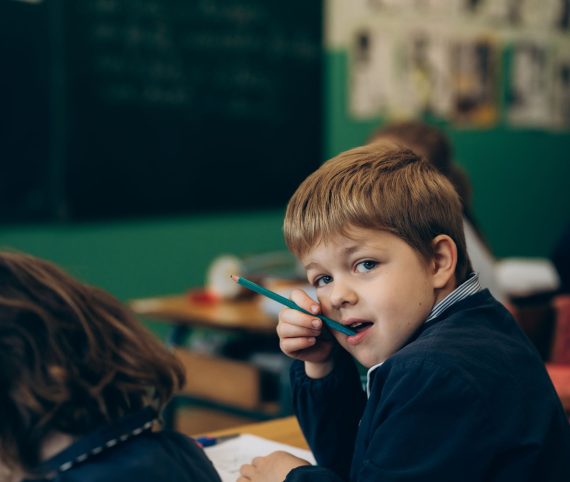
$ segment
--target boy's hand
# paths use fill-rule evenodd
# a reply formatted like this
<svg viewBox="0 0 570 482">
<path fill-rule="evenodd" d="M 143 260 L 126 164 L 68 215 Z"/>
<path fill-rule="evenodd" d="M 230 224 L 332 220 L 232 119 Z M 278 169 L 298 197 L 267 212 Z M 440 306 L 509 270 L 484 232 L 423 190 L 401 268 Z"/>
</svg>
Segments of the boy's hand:
<svg viewBox="0 0 570 482">
<path fill-rule="evenodd" d="M 290 471 L 297 467 L 305 465 L 310 465 L 310 463 L 289 453 L 282 451 L 276 451 L 264 457 L 257 457 L 253 459 L 251 463 L 241 466 L 240 471 L 240 476 L 236 482 L 282 482 Z"/>
<path fill-rule="evenodd" d="M 316 371 L 321 372 L 325 365 L 329 366 L 333 345 L 332 337 L 325 331 L 327 339 L 317 338 L 324 332 L 323 322 L 318 318 L 293 309 L 285 308 L 279 314 L 279 322 L 277 328 L 277 333 L 280 339 L 280 348 L 286 355 L 306 362 L 306 370 L 309 365 L 316 364 L 322 366 Z M 294 290 L 291 294 L 291 300 L 305 310 L 315 314 L 320 314 L 320 305 L 313 300 L 302 290 Z M 327 368 L 326 373 L 333 367 Z M 320 378 L 319 375 L 313 378 Z M 310 377 L 312 375 L 307 371 Z"/>
</svg>

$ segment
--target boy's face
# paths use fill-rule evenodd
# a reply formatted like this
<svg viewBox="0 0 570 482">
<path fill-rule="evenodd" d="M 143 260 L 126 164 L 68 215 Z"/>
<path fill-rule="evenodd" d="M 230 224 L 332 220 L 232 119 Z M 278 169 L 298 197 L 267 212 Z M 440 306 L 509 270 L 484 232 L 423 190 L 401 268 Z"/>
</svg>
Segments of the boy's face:
<svg viewBox="0 0 570 482">
<path fill-rule="evenodd" d="M 315 287 L 324 314 L 356 330 L 358 334 L 349 337 L 335 330 L 331 331 L 340 344 L 363 365 L 368 368 L 385 360 L 399 349 L 425 320 L 437 300 L 448 294 L 437 289 L 434 274 L 434 264 L 425 260 L 420 254 L 400 238 L 388 232 L 361 228 L 352 228 L 349 232 L 349 237 L 338 235 L 327 241 L 318 245 L 301 258 L 306 270 L 309 282 Z"/>
</svg>

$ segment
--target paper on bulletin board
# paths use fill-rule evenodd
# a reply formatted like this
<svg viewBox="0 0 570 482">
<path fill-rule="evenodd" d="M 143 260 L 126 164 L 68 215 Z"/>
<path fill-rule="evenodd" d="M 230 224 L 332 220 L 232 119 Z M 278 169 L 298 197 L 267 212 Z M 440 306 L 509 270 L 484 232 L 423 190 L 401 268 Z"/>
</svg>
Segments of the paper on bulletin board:
<svg viewBox="0 0 570 482">
<path fill-rule="evenodd" d="M 552 30 L 564 15 L 564 1 L 554 0 L 526 0 L 522 1 L 504 0 L 493 0 L 491 1 L 479 1 L 478 16 L 487 23 L 491 25 L 503 28 L 516 29 L 537 29 Z"/>
<path fill-rule="evenodd" d="M 332 50 L 345 49 L 349 48 L 355 27 L 358 28 L 364 19 L 370 18 L 371 8 L 371 4 L 370 0 L 324 0 L 324 23 L 325 27 L 324 32 L 325 44 L 326 48 Z"/>
<path fill-rule="evenodd" d="M 531 127 L 540 126 L 551 126 L 554 121 L 553 103 L 551 94 L 552 90 L 552 74 L 553 64 L 552 51 L 546 42 L 524 39 L 520 39 L 513 42 L 509 47 L 510 60 L 507 75 L 507 86 L 505 102 L 506 114 L 509 122 L 514 125 Z"/>
<path fill-rule="evenodd" d="M 500 53 L 497 41 L 492 36 L 479 35 L 459 37 L 452 42 L 451 49 L 451 66 L 454 103 L 451 117 L 457 124 L 481 127 L 490 127 L 497 122 L 499 113 L 499 77 Z"/>
<path fill-rule="evenodd" d="M 558 46 L 557 54 L 555 56 L 554 63 L 553 84 L 554 112 L 553 117 L 555 120 L 557 127 L 564 129 L 570 129 L 570 43 L 567 39 L 565 42 Z"/>
<path fill-rule="evenodd" d="M 392 116 L 401 118 L 421 115 L 427 113 L 438 115 L 444 117 L 451 114 L 453 105 L 453 91 L 451 65 L 449 61 L 449 36 L 441 31 L 437 32 L 427 29 L 417 29 L 409 32 L 400 44 L 400 48 L 394 53 L 399 57 L 395 63 L 397 83 L 398 88 L 394 90 L 393 100 L 390 106 L 390 112 Z"/>
<path fill-rule="evenodd" d="M 355 118 L 362 119 L 374 117 L 386 112 L 393 96 L 394 89 L 392 85 L 394 69 L 392 65 L 393 58 L 392 54 L 394 47 L 394 37 L 376 31 L 369 27 L 365 26 L 354 32 L 349 53 L 350 72 L 349 77 L 349 103 L 351 115 Z"/>
</svg>

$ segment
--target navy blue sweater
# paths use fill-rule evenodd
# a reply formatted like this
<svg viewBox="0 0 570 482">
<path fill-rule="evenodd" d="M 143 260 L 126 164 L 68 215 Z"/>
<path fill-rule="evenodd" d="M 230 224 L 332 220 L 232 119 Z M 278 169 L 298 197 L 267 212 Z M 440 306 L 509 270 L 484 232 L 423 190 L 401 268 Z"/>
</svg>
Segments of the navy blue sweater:
<svg viewBox="0 0 570 482">
<path fill-rule="evenodd" d="M 539 355 L 506 309 L 484 290 L 457 303 L 433 320 L 423 325 L 407 344 L 371 374 L 369 401 L 360 387 L 358 372 L 352 359 L 344 352 L 338 352 L 334 371 L 323 379 L 313 380 L 305 375 L 303 362 L 294 362 L 291 373 L 295 409 L 304 433 L 319 463 L 319 467 L 301 467 L 290 472 L 286 482 L 351 480 L 356 481 L 518 481 L 570 481 L 570 427 Z"/>
</svg>

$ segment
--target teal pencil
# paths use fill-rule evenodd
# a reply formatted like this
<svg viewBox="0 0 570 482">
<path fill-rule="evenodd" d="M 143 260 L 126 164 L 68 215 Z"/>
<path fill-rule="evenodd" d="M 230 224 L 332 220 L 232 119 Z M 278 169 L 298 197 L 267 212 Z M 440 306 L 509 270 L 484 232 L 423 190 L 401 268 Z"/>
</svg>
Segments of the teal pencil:
<svg viewBox="0 0 570 482">
<path fill-rule="evenodd" d="M 313 314 L 305 310 L 292 301 L 278 294 L 242 277 L 231 275 L 232 279 L 241 285 L 259 294 L 267 297 L 288 307 L 321 319 L 329 328 L 334 329 L 349 336 L 356 335 L 355 331 L 321 314 Z"/>
</svg>

